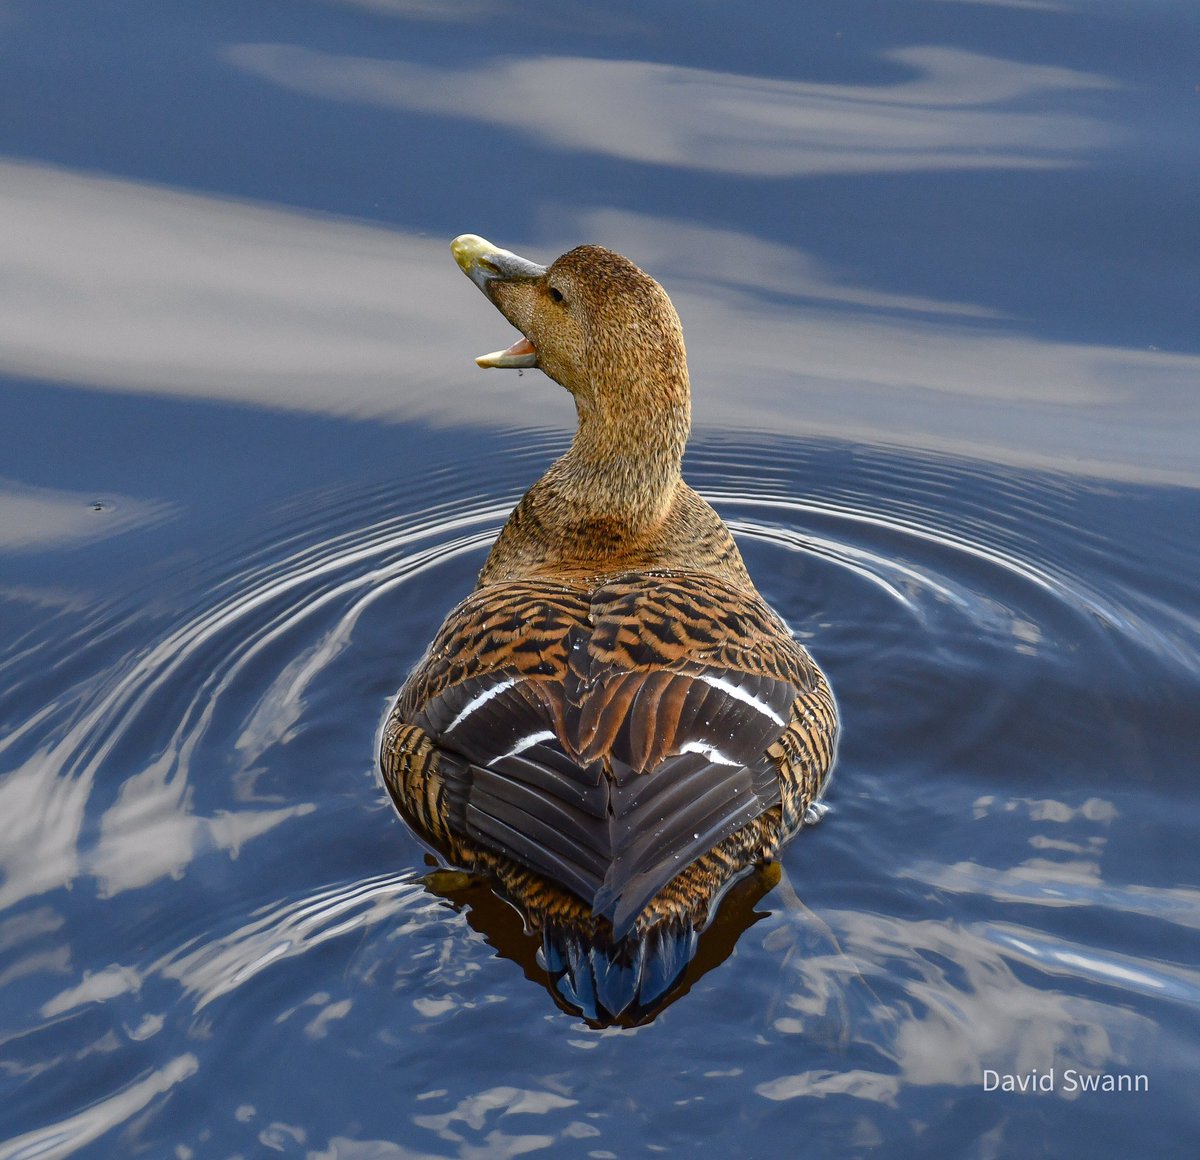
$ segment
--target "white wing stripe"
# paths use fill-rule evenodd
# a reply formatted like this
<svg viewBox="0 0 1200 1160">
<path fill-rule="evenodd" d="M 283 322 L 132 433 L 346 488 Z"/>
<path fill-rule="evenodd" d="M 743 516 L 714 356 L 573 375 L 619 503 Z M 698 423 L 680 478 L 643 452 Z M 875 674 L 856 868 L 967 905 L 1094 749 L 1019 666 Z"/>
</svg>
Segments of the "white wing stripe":
<svg viewBox="0 0 1200 1160">
<path fill-rule="evenodd" d="M 531 734 L 519 740 L 512 749 L 496 758 L 497 761 L 518 755 L 530 747 L 543 741 L 553 739 L 556 735 L 553 730 L 546 730 Z"/>
<path fill-rule="evenodd" d="M 714 687 L 720 689 L 735 699 L 747 704 L 780 726 L 785 725 L 785 721 L 767 704 L 726 679 L 707 673 L 699 673 L 697 678 Z"/>
<path fill-rule="evenodd" d="M 443 733 L 449 733 L 465 720 L 472 713 L 484 704 L 496 696 L 517 684 L 517 678 L 511 678 L 489 687 L 469 701 L 445 729 Z"/>
<path fill-rule="evenodd" d="M 729 758 L 714 746 L 708 745 L 700 741 L 691 741 L 681 748 L 680 753 L 700 753 L 716 764 L 740 767 L 741 763 Z"/>
</svg>

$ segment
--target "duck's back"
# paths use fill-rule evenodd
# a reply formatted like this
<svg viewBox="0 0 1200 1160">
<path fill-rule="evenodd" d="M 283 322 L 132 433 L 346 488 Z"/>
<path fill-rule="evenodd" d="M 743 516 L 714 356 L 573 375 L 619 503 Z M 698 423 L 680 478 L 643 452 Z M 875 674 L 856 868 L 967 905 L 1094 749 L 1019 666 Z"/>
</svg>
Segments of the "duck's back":
<svg viewBox="0 0 1200 1160">
<path fill-rule="evenodd" d="M 655 570 L 582 581 L 515 580 L 481 587 L 452 612 L 397 700 L 383 744 L 384 767 L 393 796 L 409 820 L 438 844 L 495 851 L 575 893 L 620 936 L 675 874 L 737 832 L 753 834 L 750 860 L 768 855 L 800 825 L 806 808 L 819 795 L 832 763 L 836 728 L 834 703 L 822 673 L 758 594 L 702 573 Z"/>
</svg>

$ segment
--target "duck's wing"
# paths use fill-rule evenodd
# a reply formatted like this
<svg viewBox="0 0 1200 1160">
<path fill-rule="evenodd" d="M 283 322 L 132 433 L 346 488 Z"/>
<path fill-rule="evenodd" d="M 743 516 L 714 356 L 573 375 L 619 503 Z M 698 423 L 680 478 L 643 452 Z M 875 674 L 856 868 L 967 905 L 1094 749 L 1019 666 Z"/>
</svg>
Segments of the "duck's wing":
<svg viewBox="0 0 1200 1160">
<path fill-rule="evenodd" d="M 586 769 L 563 738 L 567 736 L 568 688 L 575 689 L 591 632 L 589 590 L 571 585 L 512 581 L 480 588 L 451 612 L 400 695 L 384 736 L 383 765 L 388 784 L 404 816 L 437 845 L 453 847 L 452 837 L 470 839 L 534 870 L 590 902 L 606 871 L 605 845 L 594 832 L 608 805 L 605 773 L 599 762 Z"/>
<path fill-rule="evenodd" d="M 819 787 L 832 760 L 832 736 L 813 747 L 804 742 L 784 755 L 779 743 L 796 733 L 797 717 L 823 704 L 829 690 L 820 671 L 762 597 L 700 575 L 671 573 L 617 577 L 593 593 L 590 686 L 580 706 L 578 737 L 581 760 L 606 759 L 613 772 L 612 797 L 617 854 L 592 905 L 621 928 L 681 869 L 769 810 L 778 809 L 784 824 Z M 821 729 L 833 726 L 821 713 Z M 795 753 L 797 763 L 779 761 Z"/>
<path fill-rule="evenodd" d="M 618 937 L 669 879 L 726 837 L 774 807 L 786 806 L 779 759 L 768 752 L 789 731 L 797 706 L 824 686 L 820 673 L 761 598 L 701 576 L 667 573 L 618 577 L 593 591 L 524 582 L 492 586 L 477 592 L 453 613 L 402 694 L 397 712 L 430 735 L 439 750 L 446 825 L 569 888 L 611 921 Z"/>
</svg>

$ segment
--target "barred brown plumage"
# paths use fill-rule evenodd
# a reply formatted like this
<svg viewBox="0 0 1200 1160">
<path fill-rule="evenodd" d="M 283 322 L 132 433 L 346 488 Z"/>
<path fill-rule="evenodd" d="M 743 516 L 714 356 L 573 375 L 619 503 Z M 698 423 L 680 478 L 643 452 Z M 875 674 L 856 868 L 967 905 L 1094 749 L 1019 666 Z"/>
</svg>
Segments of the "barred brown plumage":
<svg viewBox="0 0 1200 1160">
<path fill-rule="evenodd" d="M 596 246 L 578 247 L 545 270 L 470 235 L 454 242 L 457 261 L 525 337 L 508 350 L 478 360 L 488 366 L 539 366 L 575 395 L 580 424 L 571 448 L 524 497 L 503 529 L 470 596 L 451 612 L 396 700 L 384 732 L 380 759 L 388 789 L 405 820 L 453 863 L 493 874 L 547 939 L 547 960 L 579 963 L 578 938 L 585 934 L 628 958 L 629 940 L 670 929 L 679 962 L 722 891 L 743 870 L 774 855 L 820 798 L 834 758 L 838 715 L 822 671 L 757 592 L 725 524 L 679 476 L 691 416 L 686 361 L 677 315 L 660 286 L 626 259 Z M 651 1001 L 640 969 L 596 993 L 597 1012 Z M 570 928 L 570 956 L 552 937 Z"/>
</svg>

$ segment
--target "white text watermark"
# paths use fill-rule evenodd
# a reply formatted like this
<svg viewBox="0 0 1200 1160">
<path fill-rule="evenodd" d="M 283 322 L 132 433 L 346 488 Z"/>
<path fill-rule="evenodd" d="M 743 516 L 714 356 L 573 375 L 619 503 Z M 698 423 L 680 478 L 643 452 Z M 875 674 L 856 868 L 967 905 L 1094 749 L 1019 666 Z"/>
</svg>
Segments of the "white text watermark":
<svg viewBox="0 0 1200 1160">
<path fill-rule="evenodd" d="M 982 1089 L 986 1092 L 1041 1093 L 1064 1093 L 1071 1094 L 1092 1092 L 1113 1093 L 1149 1092 L 1149 1079 L 1146 1074 L 1126 1072 L 1088 1072 L 1069 1067 L 1061 1070 L 1054 1068 L 1018 1073 L 1008 1073 L 984 1068 Z"/>
</svg>

